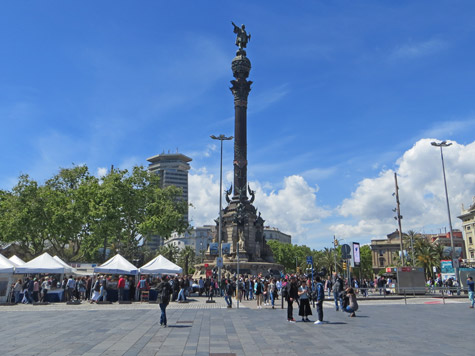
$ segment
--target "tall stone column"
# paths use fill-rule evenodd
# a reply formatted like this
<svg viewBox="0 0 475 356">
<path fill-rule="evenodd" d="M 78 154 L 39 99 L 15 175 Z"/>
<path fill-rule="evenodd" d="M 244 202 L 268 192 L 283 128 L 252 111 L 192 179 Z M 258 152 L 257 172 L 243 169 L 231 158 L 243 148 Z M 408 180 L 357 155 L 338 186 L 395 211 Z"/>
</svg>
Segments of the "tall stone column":
<svg viewBox="0 0 475 356">
<path fill-rule="evenodd" d="M 235 80 L 231 81 L 232 87 L 230 88 L 234 97 L 235 119 L 234 152 L 234 191 L 233 200 L 239 199 L 244 201 L 247 197 L 247 101 L 252 82 L 247 80 L 250 72 L 251 66 L 250 60 L 246 56 L 245 50 L 239 49 L 236 54 L 236 56 L 232 61 L 232 69 Z"/>
</svg>

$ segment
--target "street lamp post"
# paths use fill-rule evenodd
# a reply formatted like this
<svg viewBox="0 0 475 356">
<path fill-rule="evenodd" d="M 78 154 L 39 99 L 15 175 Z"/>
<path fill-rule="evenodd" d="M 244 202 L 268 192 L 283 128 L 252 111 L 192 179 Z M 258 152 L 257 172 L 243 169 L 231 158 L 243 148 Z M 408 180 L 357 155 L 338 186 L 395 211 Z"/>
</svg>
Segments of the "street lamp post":
<svg viewBox="0 0 475 356">
<path fill-rule="evenodd" d="M 452 264 L 455 270 L 455 275 L 458 283 L 460 283 L 458 261 L 455 264 L 455 254 L 453 234 L 449 202 L 448 193 L 446 181 L 445 168 L 443 154 L 443 147 L 447 147 L 453 144 L 445 142 L 447 141 L 443 141 L 439 143 L 435 142 L 431 142 L 431 145 L 440 148 L 442 166 L 444 183 L 446 199 L 447 210 L 448 214 L 450 232 L 451 246 L 451 252 Z"/>
<path fill-rule="evenodd" d="M 218 239 L 219 257 L 222 261 L 222 249 L 221 245 L 222 235 L 222 182 L 222 171 L 223 149 L 223 140 L 232 140 L 234 136 L 227 137 L 222 134 L 218 136 L 212 135 L 210 136 L 212 139 L 220 141 L 220 177 L 219 200 L 219 220 Z M 218 283 L 222 282 L 221 281 L 221 265 L 218 266 Z"/>
</svg>

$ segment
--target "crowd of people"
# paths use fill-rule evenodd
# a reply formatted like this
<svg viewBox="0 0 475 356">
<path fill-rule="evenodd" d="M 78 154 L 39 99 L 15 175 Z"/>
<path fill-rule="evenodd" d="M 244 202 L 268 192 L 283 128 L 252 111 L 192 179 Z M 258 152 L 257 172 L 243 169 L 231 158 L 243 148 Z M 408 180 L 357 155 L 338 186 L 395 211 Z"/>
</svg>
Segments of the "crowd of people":
<svg viewBox="0 0 475 356">
<path fill-rule="evenodd" d="M 223 297 L 229 309 L 233 307 L 233 300 L 246 301 L 256 300 L 256 309 L 262 309 L 265 305 L 275 309 L 277 299 L 287 302 L 287 321 L 295 322 L 293 315 L 294 304 L 298 309 L 298 314 L 304 322 L 308 322 L 312 312 L 312 303 L 316 311 L 317 319 L 314 324 L 319 324 L 323 322 L 323 303 L 326 295 L 334 300 L 335 310 L 348 312 L 353 318 L 358 308 L 357 295 L 367 297 L 369 292 L 383 294 L 393 285 L 392 278 L 378 277 L 373 280 L 364 279 L 360 281 L 353 277 L 349 283 L 335 273 L 324 279 L 317 274 L 312 280 L 311 275 L 288 275 L 280 278 L 269 276 L 257 275 L 223 276 L 220 281 L 217 277 L 201 277 L 195 280 L 190 276 L 170 276 L 165 279 L 156 277 L 142 275 L 138 281 L 133 277 L 121 275 L 117 276 L 109 275 L 65 277 L 61 280 L 57 279 L 53 276 L 45 276 L 27 277 L 18 280 L 12 286 L 11 301 L 15 303 L 24 303 L 45 302 L 49 292 L 60 289 L 63 301 L 75 301 L 95 303 L 108 300 L 108 291 L 117 290 L 118 301 L 132 301 L 141 299 L 141 293 L 153 289 L 157 291 L 160 300 L 164 279 L 169 287 L 169 296 L 168 301 L 177 302 L 186 302 L 191 293 L 195 292 L 200 296 L 204 296 L 211 300 L 217 297 Z M 475 303 L 473 292 L 473 282 L 468 281 L 469 295 L 473 307 Z M 429 279 L 427 283 L 428 287 L 443 285 L 439 279 L 434 280 Z M 448 279 L 445 283 L 451 283 Z"/>
</svg>

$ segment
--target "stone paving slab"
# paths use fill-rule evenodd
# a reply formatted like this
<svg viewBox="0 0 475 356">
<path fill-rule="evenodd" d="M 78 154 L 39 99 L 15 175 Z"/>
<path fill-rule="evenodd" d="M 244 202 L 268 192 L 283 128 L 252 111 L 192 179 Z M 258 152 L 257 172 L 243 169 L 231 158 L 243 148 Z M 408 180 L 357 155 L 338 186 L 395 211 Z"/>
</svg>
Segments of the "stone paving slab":
<svg viewBox="0 0 475 356">
<path fill-rule="evenodd" d="M 219 298 L 212 308 L 201 299 L 194 303 L 184 304 L 171 303 L 167 311 L 169 327 L 163 329 L 159 324 L 160 310 L 157 304 L 134 303 L 129 305 L 96 305 L 84 304 L 77 306 L 58 304 L 39 306 L 20 305 L 11 307 L 0 307 L 0 355 L 89 355 L 93 356 L 120 355 L 208 355 L 212 354 L 241 355 L 408 355 L 440 355 L 473 354 L 472 328 L 474 324 L 475 310 L 469 309 L 467 300 L 435 301 L 431 298 L 403 301 L 360 301 L 360 309 L 356 318 L 349 318 L 348 314 L 334 311 L 332 301 L 325 302 L 324 317 L 327 323 L 319 325 L 302 322 L 290 323 L 286 321 L 286 309 L 257 309 L 254 301 L 242 303 L 241 308 L 227 309 L 223 300 Z M 296 307 L 293 316 L 298 320 Z"/>
</svg>

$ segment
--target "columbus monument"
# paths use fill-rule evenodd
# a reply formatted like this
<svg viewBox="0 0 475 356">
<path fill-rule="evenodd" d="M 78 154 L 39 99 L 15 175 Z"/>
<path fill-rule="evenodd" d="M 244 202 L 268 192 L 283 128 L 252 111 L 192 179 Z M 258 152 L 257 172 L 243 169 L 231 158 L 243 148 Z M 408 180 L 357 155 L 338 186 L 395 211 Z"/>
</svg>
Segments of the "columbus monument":
<svg viewBox="0 0 475 356">
<path fill-rule="evenodd" d="M 263 232 L 264 228 L 264 220 L 261 215 L 253 205 L 255 198 L 255 193 L 247 183 L 247 110 L 248 96 L 251 89 L 252 81 L 247 80 L 251 67 L 251 63 L 247 56 L 245 49 L 252 36 L 246 32 L 244 24 L 240 28 L 233 23 L 235 36 L 238 49 L 231 65 L 234 78 L 231 82 L 231 91 L 234 97 L 235 120 L 234 139 L 234 184 L 225 192 L 228 205 L 222 211 L 222 225 L 220 230 L 218 218 L 216 221 L 217 227 L 213 242 L 215 246 L 219 243 L 219 231 L 221 230 L 221 242 L 223 246 L 229 247 L 223 255 L 223 276 L 236 273 L 239 259 L 239 273 L 256 275 L 260 273 L 264 275 L 275 274 L 284 268 L 274 262 L 272 252 L 265 240 Z M 216 271 L 218 253 L 210 248 L 206 254 L 204 264 L 196 265 L 197 275 L 204 275 L 207 269 Z"/>
</svg>

